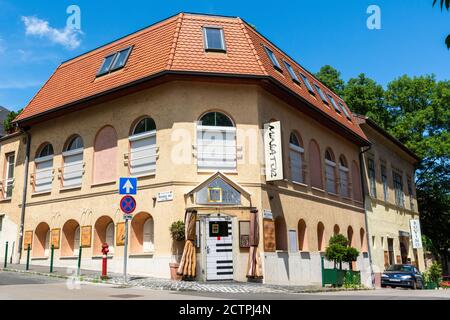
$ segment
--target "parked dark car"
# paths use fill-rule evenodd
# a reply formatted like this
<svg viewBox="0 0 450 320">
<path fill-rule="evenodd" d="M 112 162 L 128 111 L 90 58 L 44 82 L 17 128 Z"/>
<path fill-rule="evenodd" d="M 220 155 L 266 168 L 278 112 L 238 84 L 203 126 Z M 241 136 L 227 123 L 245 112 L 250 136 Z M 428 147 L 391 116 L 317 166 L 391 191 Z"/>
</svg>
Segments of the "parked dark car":
<svg viewBox="0 0 450 320">
<path fill-rule="evenodd" d="M 384 288 L 388 286 L 393 288 L 398 287 L 407 287 L 413 289 L 423 289 L 424 285 L 422 276 L 418 269 L 414 265 L 400 264 L 395 264 L 397 265 L 392 265 L 382 274 L 381 279 L 381 287 Z"/>
</svg>

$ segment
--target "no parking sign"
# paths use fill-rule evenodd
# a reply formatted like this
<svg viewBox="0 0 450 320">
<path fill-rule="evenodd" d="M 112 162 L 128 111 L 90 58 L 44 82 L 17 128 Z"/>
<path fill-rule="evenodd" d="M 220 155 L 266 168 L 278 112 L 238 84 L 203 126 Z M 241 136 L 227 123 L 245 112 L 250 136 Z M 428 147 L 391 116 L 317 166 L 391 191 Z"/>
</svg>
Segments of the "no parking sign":
<svg viewBox="0 0 450 320">
<path fill-rule="evenodd" d="M 132 217 L 132 213 L 135 211 L 136 207 L 136 200 L 131 196 L 126 196 L 122 198 L 120 202 L 120 207 L 122 211 L 125 215 L 124 214 L 125 219 L 129 219 Z"/>
</svg>

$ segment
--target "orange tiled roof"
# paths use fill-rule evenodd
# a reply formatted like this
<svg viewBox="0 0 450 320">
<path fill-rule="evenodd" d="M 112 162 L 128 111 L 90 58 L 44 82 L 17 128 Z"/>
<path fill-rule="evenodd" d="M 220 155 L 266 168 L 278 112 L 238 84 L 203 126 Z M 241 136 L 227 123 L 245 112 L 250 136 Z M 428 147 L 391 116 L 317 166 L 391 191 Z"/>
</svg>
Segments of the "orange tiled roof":
<svg viewBox="0 0 450 320">
<path fill-rule="evenodd" d="M 345 102 L 322 84 L 308 72 L 250 26 L 239 18 L 180 13 L 175 16 L 70 60 L 62 63 L 15 120 L 22 121 L 113 89 L 165 71 L 193 72 L 270 77 L 290 90 L 351 131 L 364 140 L 368 140 L 355 120 L 350 121 L 343 115 L 338 114 L 331 105 L 325 105 L 318 94 L 314 96 L 310 94 L 302 81 L 300 85 L 293 82 L 282 61 L 287 61 L 297 73 L 301 72 L 309 78 L 311 84 L 317 83 L 325 93 L 329 94 L 346 106 Z M 202 29 L 206 24 L 223 27 L 226 46 L 226 54 L 205 53 Z M 96 76 L 105 56 L 131 45 L 133 49 L 124 68 L 120 70 L 101 77 Z M 279 72 L 274 68 L 265 51 L 263 46 L 268 46 L 275 54 L 284 72 Z"/>
</svg>

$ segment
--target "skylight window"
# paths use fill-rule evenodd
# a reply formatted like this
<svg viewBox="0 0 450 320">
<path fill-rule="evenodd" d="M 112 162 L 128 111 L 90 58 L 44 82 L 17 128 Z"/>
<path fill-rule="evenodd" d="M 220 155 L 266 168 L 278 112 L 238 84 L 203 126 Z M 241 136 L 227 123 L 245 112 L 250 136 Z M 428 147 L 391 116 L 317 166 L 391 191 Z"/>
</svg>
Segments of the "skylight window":
<svg viewBox="0 0 450 320">
<path fill-rule="evenodd" d="M 325 104 L 329 104 L 329 103 L 324 93 L 320 87 L 316 84 L 313 85 L 317 88 L 316 89 L 318 92 L 321 98 Z"/>
<path fill-rule="evenodd" d="M 338 102 L 340 107 L 343 111 L 348 120 L 351 120 L 351 117 L 348 111 L 347 112 L 347 108 L 340 102 Z"/>
<path fill-rule="evenodd" d="M 97 76 L 101 76 L 120 69 L 124 67 L 126 63 L 131 52 L 132 47 L 131 46 L 127 48 L 107 56 L 104 60 L 102 65 L 97 75 Z"/>
<path fill-rule="evenodd" d="M 203 30 L 204 34 L 205 50 L 207 51 L 226 52 L 223 29 L 218 27 L 204 27 Z"/>
<path fill-rule="evenodd" d="M 291 65 L 287 62 L 283 60 L 283 62 L 291 77 L 294 82 L 298 83 L 300 82 L 298 78 Z"/>
<path fill-rule="evenodd" d="M 339 107 L 336 103 L 336 102 L 332 96 L 328 94 L 328 96 L 333 106 L 338 113 L 342 113 L 342 112 Z"/>
<path fill-rule="evenodd" d="M 273 51 L 268 48 L 264 46 L 264 48 L 271 61 L 273 65 L 277 70 L 282 71 L 281 67 Z"/>
<path fill-rule="evenodd" d="M 315 94 L 314 90 L 311 84 L 308 79 L 304 74 L 300 73 L 300 75 L 302 78 L 306 86 L 310 92 L 310 93 Z"/>
</svg>

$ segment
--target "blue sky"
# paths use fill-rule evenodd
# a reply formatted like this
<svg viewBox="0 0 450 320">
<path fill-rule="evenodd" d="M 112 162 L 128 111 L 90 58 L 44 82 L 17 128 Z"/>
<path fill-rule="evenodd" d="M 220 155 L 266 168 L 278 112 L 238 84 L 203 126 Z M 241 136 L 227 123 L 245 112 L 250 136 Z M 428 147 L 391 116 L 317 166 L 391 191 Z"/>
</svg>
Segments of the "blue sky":
<svg viewBox="0 0 450 320">
<path fill-rule="evenodd" d="M 342 72 L 342 76 L 346 80 L 363 72 L 383 85 L 404 73 L 411 76 L 434 73 L 439 80 L 448 80 L 450 76 L 450 53 L 444 45 L 444 39 L 450 32 L 450 13 L 431 7 L 433 0 L 347 0 L 343 1 L 327 0 L 318 1 L 308 0 L 277 1 L 231 0 L 154 0 L 139 1 L 73 0 L 44 1 L 40 0 L 0 0 L 0 105 L 16 110 L 25 106 L 61 62 L 127 34 L 182 11 L 239 16 L 256 27 L 263 34 L 310 71 L 317 72 L 322 65 L 330 64 Z M 81 8 L 81 33 L 68 33 L 64 30 L 68 15 L 65 10 L 73 3 Z M 369 15 L 365 12 L 370 4 L 378 5 L 381 10 L 381 30 L 369 30 L 365 24 Z"/>
</svg>

